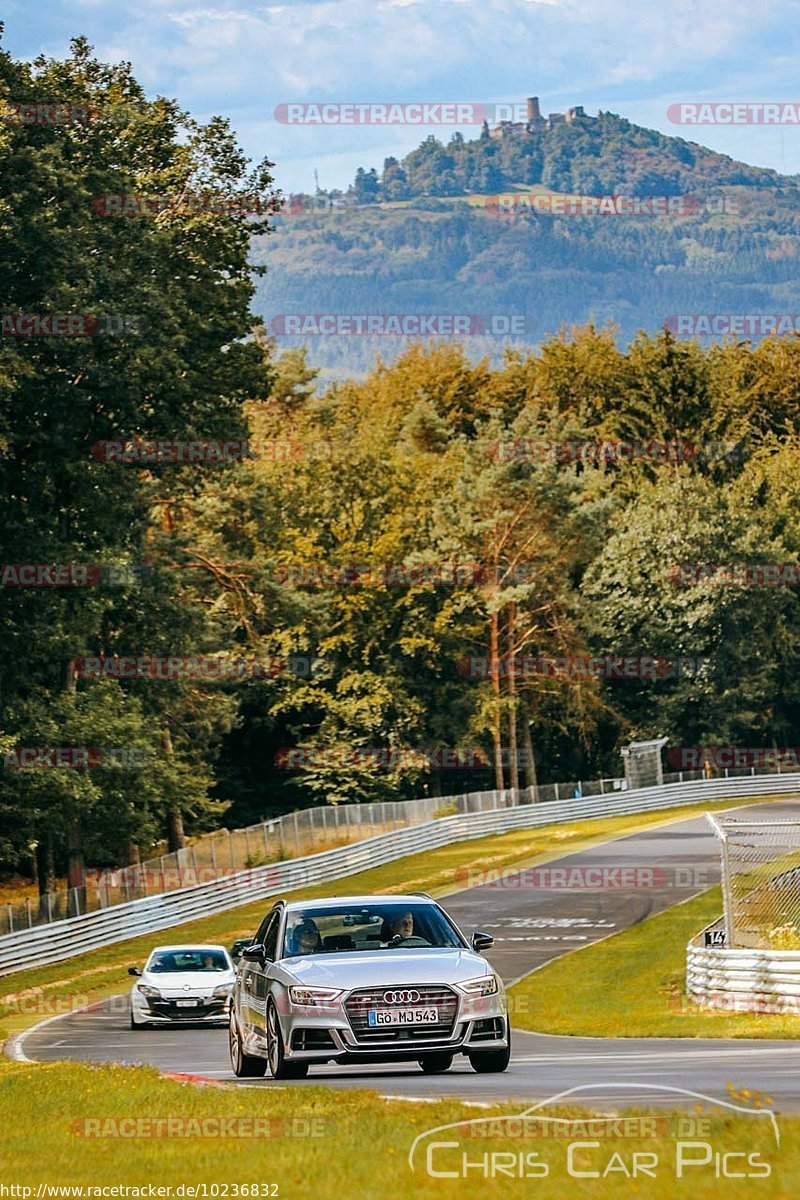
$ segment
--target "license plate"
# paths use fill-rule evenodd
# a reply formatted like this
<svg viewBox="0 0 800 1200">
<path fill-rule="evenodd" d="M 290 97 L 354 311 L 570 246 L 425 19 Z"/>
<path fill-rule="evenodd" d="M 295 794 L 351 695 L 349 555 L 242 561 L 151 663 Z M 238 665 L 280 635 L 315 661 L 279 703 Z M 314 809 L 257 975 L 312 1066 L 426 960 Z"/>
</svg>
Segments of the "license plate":
<svg viewBox="0 0 800 1200">
<path fill-rule="evenodd" d="M 438 1008 L 434 1007 L 418 1008 L 370 1010 L 368 1014 L 368 1025 L 372 1027 L 435 1024 L 439 1021 Z"/>
<path fill-rule="evenodd" d="M 175 1002 L 177 1007 L 196 1007 L 199 1002 L 195 999 L 180 999 Z"/>
</svg>

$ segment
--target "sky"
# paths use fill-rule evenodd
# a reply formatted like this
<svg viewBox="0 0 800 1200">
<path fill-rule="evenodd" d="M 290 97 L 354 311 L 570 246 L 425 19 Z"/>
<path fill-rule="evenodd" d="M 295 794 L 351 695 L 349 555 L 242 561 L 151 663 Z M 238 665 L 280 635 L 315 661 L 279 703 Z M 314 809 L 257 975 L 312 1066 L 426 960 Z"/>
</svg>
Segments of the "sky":
<svg viewBox="0 0 800 1200">
<path fill-rule="evenodd" d="M 799 102 L 800 0 L 673 0 L 668 4 L 627 0 L 334 0 L 206 0 L 140 0 L 128 5 L 112 0 L 50 0 L 46 6 L 25 0 L 4 0 L 5 48 L 17 57 L 66 56 L 70 38 L 84 33 L 105 61 L 129 60 L 148 96 L 173 96 L 200 121 L 218 113 L 229 117 L 248 155 L 276 162 L 275 181 L 285 192 L 313 191 L 315 168 L 322 188 L 347 187 L 359 166 L 381 168 L 386 155 L 403 156 L 431 132 L 447 141 L 457 126 L 288 125 L 274 119 L 279 104 L 339 102 L 510 104 L 538 94 L 544 113 L 583 103 L 588 114 L 610 110 L 644 126 L 697 141 L 745 162 L 800 174 L 800 125 L 680 126 L 667 117 L 669 105 L 690 102 Z M 478 126 L 462 125 L 464 136 L 477 135 Z"/>
</svg>

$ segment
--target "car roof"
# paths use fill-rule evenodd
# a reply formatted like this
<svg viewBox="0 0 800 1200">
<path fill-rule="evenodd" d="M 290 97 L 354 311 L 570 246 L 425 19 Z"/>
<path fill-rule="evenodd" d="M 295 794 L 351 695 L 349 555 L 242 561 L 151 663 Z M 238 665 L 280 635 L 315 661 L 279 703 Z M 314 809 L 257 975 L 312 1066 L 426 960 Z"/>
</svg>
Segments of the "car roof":
<svg viewBox="0 0 800 1200">
<path fill-rule="evenodd" d="M 327 907 L 336 908 L 345 905 L 368 905 L 407 904 L 436 904 L 435 900 L 428 896 L 421 893 L 389 894 L 347 895 L 311 900 L 299 900 L 286 902 L 286 908 L 289 912 L 307 909 L 313 907 L 318 908 Z"/>
<path fill-rule="evenodd" d="M 160 945 L 153 947 L 152 953 L 159 952 L 205 951 L 220 951 L 227 953 L 226 949 L 223 945 L 215 944 L 194 943 L 174 944 L 170 944 Z"/>
</svg>

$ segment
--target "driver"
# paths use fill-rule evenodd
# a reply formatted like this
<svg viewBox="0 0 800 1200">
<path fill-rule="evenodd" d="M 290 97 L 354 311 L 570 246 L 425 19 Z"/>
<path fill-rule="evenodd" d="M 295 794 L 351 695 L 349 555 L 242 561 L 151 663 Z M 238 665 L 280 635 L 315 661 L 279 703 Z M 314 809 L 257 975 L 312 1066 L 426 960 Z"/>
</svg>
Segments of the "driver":
<svg viewBox="0 0 800 1200">
<path fill-rule="evenodd" d="M 391 941 L 393 938 L 398 937 L 403 940 L 413 937 L 413 914 L 409 911 L 397 914 L 390 917 L 387 923 L 388 934 L 387 941 Z"/>
<path fill-rule="evenodd" d="M 292 952 L 297 955 L 313 954 L 320 949 L 321 941 L 319 930 L 314 920 L 310 918 L 305 918 L 292 932 Z"/>
</svg>

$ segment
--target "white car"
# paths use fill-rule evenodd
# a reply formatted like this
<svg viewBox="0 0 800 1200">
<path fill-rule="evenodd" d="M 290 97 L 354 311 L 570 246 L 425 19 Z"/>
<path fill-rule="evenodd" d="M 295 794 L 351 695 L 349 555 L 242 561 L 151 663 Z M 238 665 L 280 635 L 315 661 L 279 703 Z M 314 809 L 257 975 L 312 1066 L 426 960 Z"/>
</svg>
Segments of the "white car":
<svg viewBox="0 0 800 1200">
<path fill-rule="evenodd" d="M 137 1030 L 150 1026 L 182 1023 L 227 1024 L 235 975 L 235 969 L 227 950 L 221 945 L 186 944 L 162 946 L 153 949 L 142 971 L 137 967 L 129 967 L 129 974 L 138 977 L 130 995 L 130 1026 Z"/>
</svg>

